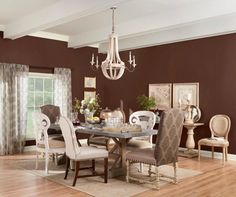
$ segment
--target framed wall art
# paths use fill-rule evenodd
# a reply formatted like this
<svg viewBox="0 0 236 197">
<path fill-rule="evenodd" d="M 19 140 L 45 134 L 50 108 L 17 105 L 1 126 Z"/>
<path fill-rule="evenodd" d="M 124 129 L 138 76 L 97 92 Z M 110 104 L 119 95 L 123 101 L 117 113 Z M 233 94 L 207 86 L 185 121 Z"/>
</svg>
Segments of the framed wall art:
<svg viewBox="0 0 236 197">
<path fill-rule="evenodd" d="M 95 98 L 96 96 L 96 91 L 84 91 L 84 99 Z"/>
<path fill-rule="evenodd" d="M 197 83 L 174 83 L 173 86 L 173 107 L 177 107 L 180 108 L 185 109 L 187 105 L 192 105 L 199 106 L 199 83 L 195 82 Z"/>
<path fill-rule="evenodd" d="M 158 84 L 149 84 L 149 97 L 151 97 L 155 98 L 156 104 L 157 104 L 156 108 L 160 110 L 165 110 L 169 108 L 171 108 L 171 101 L 172 95 L 171 97 L 172 89 L 172 84 L 170 83 L 162 83 Z"/>
<path fill-rule="evenodd" d="M 96 88 L 96 77 L 85 77 L 84 80 L 84 88 Z"/>
</svg>

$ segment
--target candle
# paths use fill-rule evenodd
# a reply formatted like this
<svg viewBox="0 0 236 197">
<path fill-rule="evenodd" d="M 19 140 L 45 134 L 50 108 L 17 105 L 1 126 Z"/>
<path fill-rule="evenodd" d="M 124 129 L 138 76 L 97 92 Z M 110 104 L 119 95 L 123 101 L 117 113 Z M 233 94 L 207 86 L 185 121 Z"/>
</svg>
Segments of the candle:
<svg viewBox="0 0 236 197">
<path fill-rule="evenodd" d="M 98 65 L 98 56 L 96 56 L 96 65 Z"/>
<path fill-rule="evenodd" d="M 129 53 L 129 63 L 131 64 L 132 63 L 131 56 L 131 50 Z"/>
<path fill-rule="evenodd" d="M 135 56 L 133 54 L 133 67 L 135 67 L 136 66 L 135 61 Z"/>
<path fill-rule="evenodd" d="M 92 66 L 94 63 L 94 54 L 92 54 L 92 58 L 90 63 L 91 63 Z"/>
</svg>

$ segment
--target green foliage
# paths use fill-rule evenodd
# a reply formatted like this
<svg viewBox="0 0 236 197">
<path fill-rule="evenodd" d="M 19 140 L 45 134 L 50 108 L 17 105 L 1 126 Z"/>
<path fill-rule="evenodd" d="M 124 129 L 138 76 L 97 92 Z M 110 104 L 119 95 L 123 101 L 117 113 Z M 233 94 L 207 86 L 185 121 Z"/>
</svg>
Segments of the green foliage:
<svg viewBox="0 0 236 197">
<path fill-rule="evenodd" d="M 137 102 L 142 110 L 148 110 L 152 109 L 156 107 L 155 99 L 152 97 L 150 97 L 150 98 L 144 95 L 144 94 L 142 95 L 141 95 L 136 98 Z"/>
</svg>

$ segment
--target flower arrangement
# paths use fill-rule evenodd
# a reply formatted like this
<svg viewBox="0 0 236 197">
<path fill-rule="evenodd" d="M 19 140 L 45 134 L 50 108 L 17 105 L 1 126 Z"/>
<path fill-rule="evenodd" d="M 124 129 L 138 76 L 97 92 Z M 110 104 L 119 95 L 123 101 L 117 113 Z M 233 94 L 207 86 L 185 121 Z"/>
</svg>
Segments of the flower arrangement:
<svg viewBox="0 0 236 197">
<path fill-rule="evenodd" d="M 74 110 L 80 112 L 82 114 L 88 113 L 89 112 L 93 112 L 95 113 L 100 107 L 99 102 L 100 104 L 100 99 L 98 94 L 94 97 L 96 98 L 87 98 L 83 100 L 80 103 L 80 100 L 76 98 L 75 98 L 74 102 L 75 100 Z"/>
</svg>

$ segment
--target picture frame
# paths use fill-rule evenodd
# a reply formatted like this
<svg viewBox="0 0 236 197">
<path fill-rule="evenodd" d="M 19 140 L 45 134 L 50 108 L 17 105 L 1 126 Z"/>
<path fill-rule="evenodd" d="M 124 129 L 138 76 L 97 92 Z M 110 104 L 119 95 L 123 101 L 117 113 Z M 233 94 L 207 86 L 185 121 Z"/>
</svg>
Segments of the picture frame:
<svg viewBox="0 0 236 197">
<path fill-rule="evenodd" d="M 199 107 L 199 84 L 198 82 L 194 82 L 192 83 L 174 83 L 173 86 L 173 107 L 185 109 L 187 105 L 194 105 L 198 107 Z"/>
<path fill-rule="evenodd" d="M 84 91 L 84 99 L 95 98 L 96 96 L 96 91 Z"/>
<path fill-rule="evenodd" d="M 157 105 L 156 108 L 160 110 L 165 110 L 171 108 L 172 89 L 172 84 L 170 83 L 160 83 L 158 84 L 149 84 L 149 97 L 153 97 L 155 100 Z"/>
<path fill-rule="evenodd" d="M 84 88 L 96 88 L 96 77 L 84 77 Z"/>
</svg>

